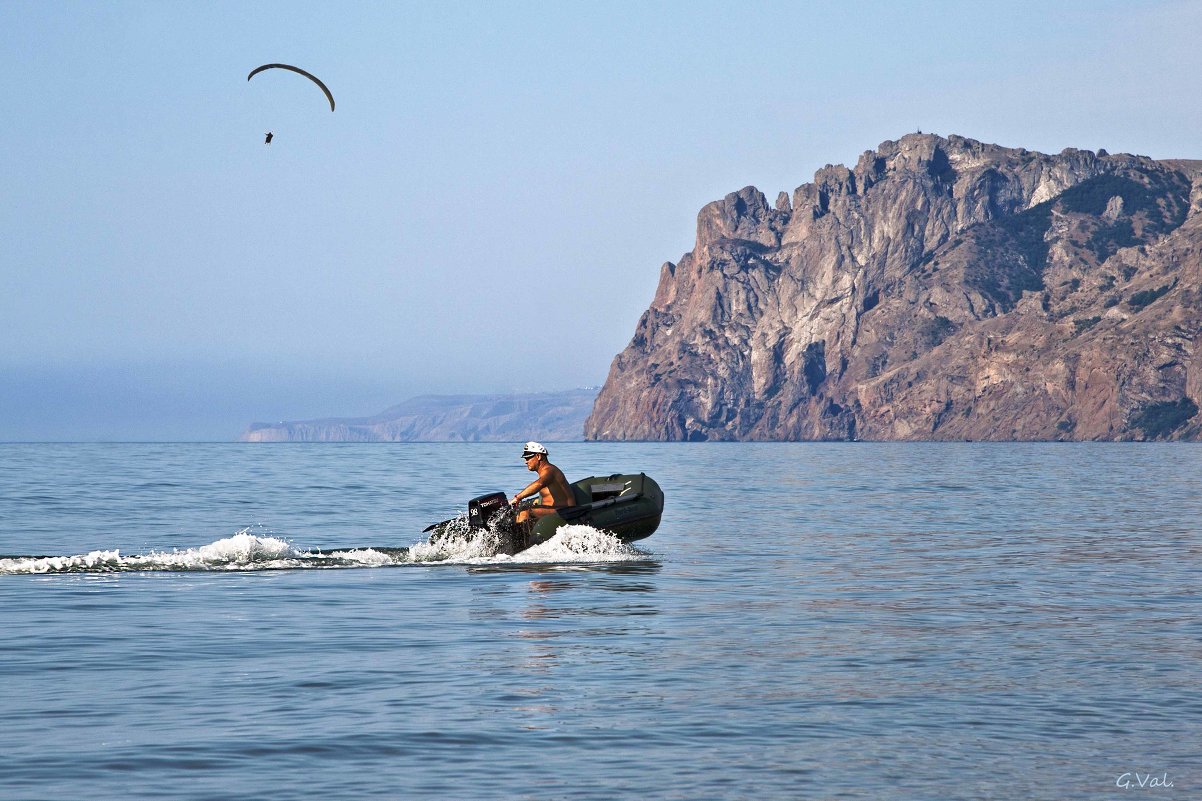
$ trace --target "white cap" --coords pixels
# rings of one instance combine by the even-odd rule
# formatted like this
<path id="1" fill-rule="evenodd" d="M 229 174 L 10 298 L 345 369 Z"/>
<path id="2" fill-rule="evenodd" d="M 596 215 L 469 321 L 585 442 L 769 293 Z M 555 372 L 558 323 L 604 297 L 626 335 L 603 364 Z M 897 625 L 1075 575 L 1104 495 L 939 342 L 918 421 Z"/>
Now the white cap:
<path id="1" fill-rule="evenodd" d="M 523 451 L 523 457 L 535 454 L 547 455 L 548 453 L 547 449 L 539 443 L 534 441 L 530 441 L 525 443 Z"/>

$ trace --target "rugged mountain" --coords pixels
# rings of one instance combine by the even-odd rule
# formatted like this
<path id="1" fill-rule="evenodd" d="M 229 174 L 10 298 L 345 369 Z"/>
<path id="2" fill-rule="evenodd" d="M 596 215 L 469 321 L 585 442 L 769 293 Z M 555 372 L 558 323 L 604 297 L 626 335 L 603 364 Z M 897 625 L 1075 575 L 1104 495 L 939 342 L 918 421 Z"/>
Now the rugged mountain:
<path id="1" fill-rule="evenodd" d="M 582 437 L 582 427 L 596 396 L 595 387 L 561 392 L 518 395 L 497 395 L 423 396 L 410 399 L 373 417 L 330 419 L 269 424 L 253 423 L 239 438 L 246 442 L 265 442 L 504 441 L 517 442 L 533 439 L 547 441 L 579 441 Z"/>
<path id="2" fill-rule="evenodd" d="M 645 440 L 796 440 L 823 439 L 927 440 L 1198 439 L 1201 431 L 1202 353 L 1194 348 L 1202 323 L 1202 161 L 1170 161 L 1069 149 L 1053 156 L 956 137 L 912 134 L 864 153 L 854 168 L 829 165 L 789 196 L 782 192 L 773 206 L 752 186 L 706 206 L 698 216 L 696 247 L 676 264 L 664 264 L 656 294 L 627 348 L 617 356 L 585 428 L 586 439 Z"/>

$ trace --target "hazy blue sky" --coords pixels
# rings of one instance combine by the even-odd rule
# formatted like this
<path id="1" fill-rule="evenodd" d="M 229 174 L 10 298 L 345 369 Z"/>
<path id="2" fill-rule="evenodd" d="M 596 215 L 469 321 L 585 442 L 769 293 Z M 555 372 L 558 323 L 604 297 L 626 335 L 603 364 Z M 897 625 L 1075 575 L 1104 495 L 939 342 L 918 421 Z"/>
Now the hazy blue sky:
<path id="1" fill-rule="evenodd" d="M 0 2 L 0 72 L 4 87 L 0 150 L 0 439 L 234 439 L 250 421 L 371 414 L 414 394 L 556 389 L 599 384 L 653 295 L 660 265 L 692 248 L 696 213 L 706 203 L 751 183 L 772 197 L 806 182 L 826 163 L 853 163 L 862 151 L 917 129 L 1051 152 L 1070 146 L 1169 157 L 1202 157 L 1201 2 L 1075 1 L 957 2 L 306 3 Z M 266 61 L 298 64 L 323 78 L 338 102 L 333 114 L 315 85 L 282 70 L 245 78 Z"/>

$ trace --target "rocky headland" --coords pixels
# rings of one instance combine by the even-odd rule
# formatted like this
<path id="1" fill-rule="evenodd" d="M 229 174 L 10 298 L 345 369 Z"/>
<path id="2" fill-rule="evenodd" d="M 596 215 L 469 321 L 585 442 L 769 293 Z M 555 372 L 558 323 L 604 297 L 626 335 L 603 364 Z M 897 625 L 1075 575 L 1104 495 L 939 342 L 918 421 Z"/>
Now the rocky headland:
<path id="1" fill-rule="evenodd" d="M 750 186 L 700 210 L 695 249 L 662 268 L 658 288 L 628 347 L 617 356 L 584 429 L 587 440 L 1103 440 L 1198 439 L 1201 433 L 1202 355 L 1194 346 L 1202 325 L 1202 162 L 1070 149 L 1053 156 L 956 137 L 913 133 L 864 153 L 854 167 L 827 166 L 790 196 L 782 192 L 773 204 Z"/>

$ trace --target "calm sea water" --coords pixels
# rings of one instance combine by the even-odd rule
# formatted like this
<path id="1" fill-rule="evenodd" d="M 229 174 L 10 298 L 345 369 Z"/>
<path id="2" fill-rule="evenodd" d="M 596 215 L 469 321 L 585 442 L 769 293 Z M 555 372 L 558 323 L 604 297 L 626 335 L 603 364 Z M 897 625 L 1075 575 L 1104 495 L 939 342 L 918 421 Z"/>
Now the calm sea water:
<path id="1" fill-rule="evenodd" d="M 553 459 L 571 476 L 645 470 L 668 496 L 663 526 L 636 551 L 588 530 L 572 530 L 529 559 L 421 552 L 396 557 L 363 548 L 417 544 L 424 525 L 452 516 L 473 496 L 497 488 L 511 493 L 529 481 L 514 444 L 328 445 L 0 445 L 0 798 L 5 799 L 741 799 L 1199 799 L 1202 784 L 1202 447 L 1180 445 L 1020 444 L 577 444 L 552 446 Z M 306 557 L 316 549 L 347 549 L 343 559 Z"/>

